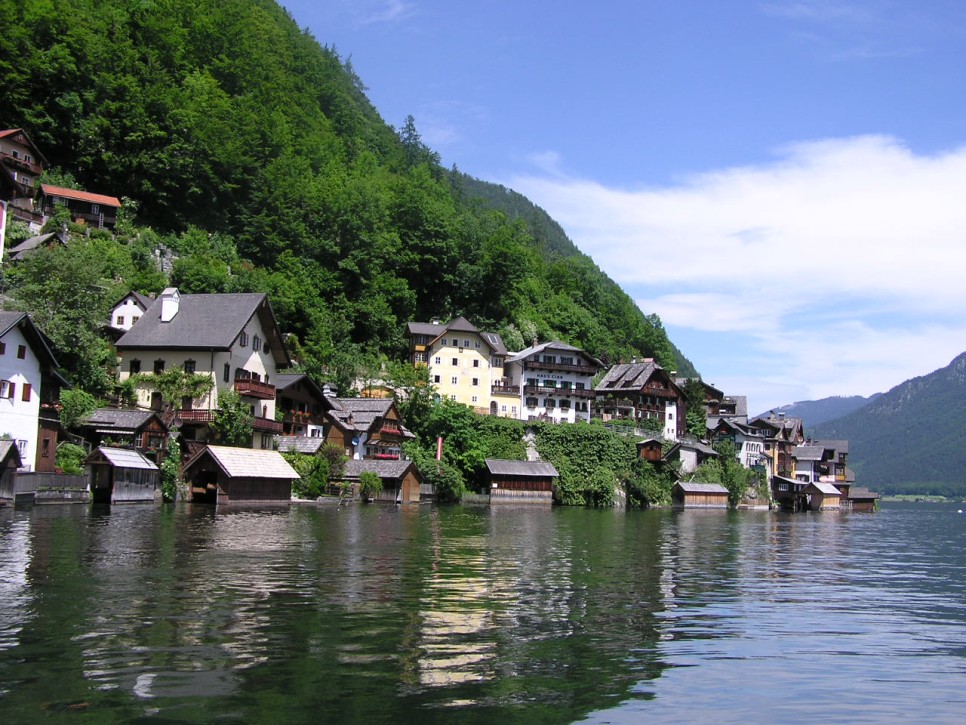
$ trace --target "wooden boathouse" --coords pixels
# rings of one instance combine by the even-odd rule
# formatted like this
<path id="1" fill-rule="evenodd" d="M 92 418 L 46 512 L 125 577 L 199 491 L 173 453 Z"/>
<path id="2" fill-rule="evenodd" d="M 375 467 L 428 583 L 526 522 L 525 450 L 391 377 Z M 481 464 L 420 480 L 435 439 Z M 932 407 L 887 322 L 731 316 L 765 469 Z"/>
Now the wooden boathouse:
<path id="1" fill-rule="evenodd" d="M 553 496 L 553 485 L 559 474 L 552 464 L 544 462 L 491 459 L 485 459 L 488 475 L 490 503 L 537 503 L 551 505 Z"/>
<path id="2" fill-rule="evenodd" d="M 716 483 L 702 483 L 677 481 L 672 488 L 672 499 L 674 507 L 678 509 L 686 509 L 699 508 L 704 509 L 713 508 L 726 509 L 729 503 L 728 498 L 729 492 L 723 485 Z"/>
<path id="3" fill-rule="evenodd" d="M 130 449 L 99 446 L 83 461 L 89 472 L 91 499 L 95 503 L 161 502 L 160 475 L 158 466 L 139 451 Z"/>
<path id="4" fill-rule="evenodd" d="M 806 485 L 802 492 L 807 497 L 808 505 L 808 509 L 812 511 L 833 510 L 840 510 L 841 492 L 835 486 L 830 483 L 822 482 L 814 482 Z"/>
<path id="5" fill-rule="evenodd" d="M 193 502 L 210 503 L 221 505 L 232 503 L 290 503 L 292 482 L 300 477 L 277 451 L 240 448 L 209 445 L 199 451 L 184 466 L 182 471 L 184 479 L 189 485 L 189 500 Z"/>
<path id="6" fill-rule="evenodd" d="M 374 496 L 374 500 L 401 503 L 419 503 L 422 479 L 413 461 L 399 460 L 362 459 L 346 461 L 343 477 L 346 482 L 352 483 L 357 491 L 360 475 L 365 472 L 372 472 L 379 476 L 383 483 L 383 490 Z"/>

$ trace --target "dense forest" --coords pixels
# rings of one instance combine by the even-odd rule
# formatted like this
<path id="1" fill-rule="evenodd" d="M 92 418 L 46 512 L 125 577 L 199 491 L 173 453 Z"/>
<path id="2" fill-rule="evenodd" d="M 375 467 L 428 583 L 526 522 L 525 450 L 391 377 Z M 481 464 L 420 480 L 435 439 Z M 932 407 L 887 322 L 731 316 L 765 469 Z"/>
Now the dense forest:
<path id="1" fill-rule="evenodd" d="M 687 375 L 696 372 L 690 362 L 672 345 L 656 315 L 647 315 L 585 255 L 578 251 L 555 222 L 521 195 L 441 166 L 438 155 L 423 143 L 411 116 L 398 130 L 385 122 L 367 99 L 362 81 L 334 49 L 323 46 L 271 0 L 0 0 L 6 27 L 0 39 L 0 128 L 23 127 L 48 159 L 50 180 L 125 199 L 125 215 L 114 237 L 93 236 L 38 255 L 29 263 L 6 270 L 5 291 L 12 304 L 32 312 L 57 345 L 73 382 L 98 394 L 110 383 L 102 373 L 111 358 L 95 340 L 94 329 L 126 287 L 152 294 L 173 283 L 186 292 L 266 291 L 301 368 L 324 379 L 351 380 L 360 366 L 405 355 L 405 322 L 464 315 L 480 327 L 502 333 L 510 349 L 553 338 L 577 345 L 607 362 L 645 355 Z M 159 255 L 170 263 L 159 271 Z"/>
<path id="2" fill-rule="evenodd" d="M 932 373 L 906 381 L 877 397 L 867 405 L 839 419 L 818 425 L 808 433 L 819 439 L 847 439 L 850 443 L 850 466 L 855 470 L 858 483 L 884 493 L 911 493 L 937 495 L 966 496 L 966 481 L 962 478 L 966 465 L 966 417 L 966 353 L 962 353 L 946 367 Z"/>

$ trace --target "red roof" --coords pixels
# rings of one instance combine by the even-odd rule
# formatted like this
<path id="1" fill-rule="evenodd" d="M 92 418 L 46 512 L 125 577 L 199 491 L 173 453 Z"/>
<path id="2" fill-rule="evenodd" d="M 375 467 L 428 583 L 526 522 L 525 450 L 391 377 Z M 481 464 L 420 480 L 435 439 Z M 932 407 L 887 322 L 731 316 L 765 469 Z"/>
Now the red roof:
<path id="1" fill-rule="evenodd" d="M 41 188 L 43 194 L 49 196 L 55 196 L 120 208 L 121 204 L 120 200 L 115 197 L 92 193 L 80 190 L 69 189 L 42 183 Z"/>

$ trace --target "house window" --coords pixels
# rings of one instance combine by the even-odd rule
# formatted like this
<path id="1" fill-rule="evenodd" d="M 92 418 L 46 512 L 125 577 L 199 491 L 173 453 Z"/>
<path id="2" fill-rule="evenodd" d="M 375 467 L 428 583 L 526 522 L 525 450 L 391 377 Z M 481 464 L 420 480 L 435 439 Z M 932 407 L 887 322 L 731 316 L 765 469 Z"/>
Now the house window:
<path id="1" fill-rule="evenodd" d="M 2 380 L 0 383 L 0 398 L 7 399 L 12 399 L 14 395 L 16 384 L 7 380 Z"/>
<path id="2" fill-rule="evenodd" d="M 455 377 L 451 377 L 451 384 L 456 385 L 458 381 L 458 378 L 454 376 Z"/>
<path id="3" fill-rule="evenodd" d="M 492 367 L 503 367 L 503 357 L 492 357 L 490 363 Z"/>
<path id="4" fill-rule="evenodd" d="M 6 343 L 1 341 L 0 342 L 0 355 L 5 354 Z"/>
<path id="5" fill-rule="evenodd" d="M 270 350 L 270 346 L 268 341 L 267 340 L 263 342 L 262 349 L 263 353 L 268 354 Z"/>
<path id="6" fill-rule="evenodd" d="M 457 367 L 459 366 L 459 362 L 458 358 L 452 358 L 451 361 L 452 366 L 456 366 Z"/>
<path id="7" fill-rule="evenodd" d="M 418 363 L 426 363 L 427 358 L 425 353 L 415 353 L 414 357 L 414 361 Z"/>
<path id="8" fill-rule="evenodd" d="M 247 347 L 248 343 L 248 335 L 246 331 L 242 331 L 239 336 L 239 343 L 240 347 Z"/>
<path id="9" fill-rule="evenodd" d="M 438 356 L 434 358 L 434 364 L 436 365 L 440 365 L 441 363 L 441 357 L 438 357 Z"/>
<path id="10" fill-rule="evenodd" d="M 475 348 L 480 349 L 481 347 L 481 343 L 478 339 L 476 342 L 475 340 Z"/>
<path id="11" fill-rule="evenodd" d="M 464 339 L 464 347 L 470 347 L 471 343 L 471 341 L 467 339 Z"/>
<path id="12" fill-rule="evenodd" d="M 17 359 L 26 359 L 26 351 L 27 349 L 25 345 L 18 345 Z"/>
<path id="13" fill-rule="evenodd" d="M 434 384 L 439 384 L 441 381 L 441 376 L 439 375 L 434 375 L 433 380 Z"/>
<path id="14" fill-rule="evenodd" d="M 507 407 L 506 405 L 502 405 L 501 408 L 501 412 L 506 413 L 507 411 Z"/>
<path id="15" fill-rule="evenodd" d="M 477 403 L 478 401 L 478 396 L 474 396 L 476 395 L 472 396 L 471 400 L 473 403 Z"/>
<path id="16" fill-rule="evenodd" d="M 184 362 L 184 372 L 187 374 L 194 374 L 196 369 L 196 361 L 189 359 Z"/>
<path id="17" fill-rule="evenodd" d="M 164 372 L 165 365 L 165 361 L 162 359 L 158 359 L 154 361 L 154 366 L 153 368 L 154 374 L 160 374 Z"/>
<path id="18" fill-rule="evenodd" d="M 563 400 L 560 402 L 560 406 L 561 410 L 569 410 L 571 406 L 571 401 L 569 400 Z"/>
<path id="19" fill-rule="evenodd" d="M 257 335 L 253 335 L 253 349 L 257 351 L 261 351 L 261 338 Z"/>
<path id="20" fill-rule="evenodd" d="M 445 347 L 447 344 L 447 340 L 448 339 L 444 338 L 440 340 L 440 343 L 441 347 Z"/>
<path id="21" fill-rule="evenodd" d="M 477 368 L 479 367 L 479 362 L 481 362 L 477 359 L 474 359 L 472 362 L 472 367 Z"/>
<path id="22" fill-rule="evenodd" d="M 230 382 L 231 371 L 231 367 L 229 363 L 225 363 L 223 370 L 223 382 Z"/>
<path id="23" fill-rule="evenodd" d="M 115 326 L 119 327 L 123 327 L 125 319 L 124 316 L 117 316 Z"/>
<path id="24" fill-rule="evenodd" d="M 138 359 L 131 359 L 129 363 L 129 370 L 130 374 L 137 374 L 141 372 L 141 361 Z"/>
<path id="25" fill-rule="evenodd" d="M 25 383 L 22 393 L 22 401 L 29 402 L 31 398 L 31 393 L 32 387 L 31 383 Z"/>
<path id="26" fill-rule="evenodd" d="M 478 386 L 479 384 L 479 379 L 477 378 L 472 378 L 472 386 Z"/>
<path id="27" fill-rule="evenodd" d="M 270 450 L 274 447 L 273 444 L 273 438 L 272 434 L 264 433 L 261 436 L 261 448 L 265 450 Z"/>
<path id="28" fill-rule="evenodd" d="M 90 213 L 93 214 L 98 214 L 100 213 L 99 204 L 94 204 L 92 203 L 90 207 Z"/>
<path id="29" fill-rule="evenodd" d="M 529 408 L 534 408 L 538 405 L 538 400 L 535 398 L 527 398 L 526 401 L 526 406 Z"/>
<path id="30" fill-rule="evenodd" d="M 138 322 L 139 318 L 139 316 L 132 316 L 132 325 Z"/>
<path id="31" fill-rule="evenodd" d="M 554 407 L 554 403 L 553 398 L 544 398 L 543 401 L 543 407 L 548 409 L 549 410 L 550 410 Z"/>
<path id="32" fill-rule="evenodd" d="M 454 394 L 453 393 L 450 397 L 451 400 L 455 402 L 457 400 L 457 396 Z"/>

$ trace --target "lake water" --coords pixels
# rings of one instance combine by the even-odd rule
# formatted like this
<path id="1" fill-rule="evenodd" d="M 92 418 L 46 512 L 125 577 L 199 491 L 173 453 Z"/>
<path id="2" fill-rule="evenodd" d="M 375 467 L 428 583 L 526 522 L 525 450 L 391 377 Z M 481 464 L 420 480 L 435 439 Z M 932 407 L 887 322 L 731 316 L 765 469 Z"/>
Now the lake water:
<path id="1" fill-rule="evenodd" d="M 328 722 L 591 723 L 672 722 L 962 722 L 966 714 L 966 520 L 961 504 L 886 504 L 875 514 L 631 511 L 489 507 L 308 506 L 215 512 L 212 508 L 51 506 L 0 511 L 0 722 L 220 722 L 271 723 Z"/>

